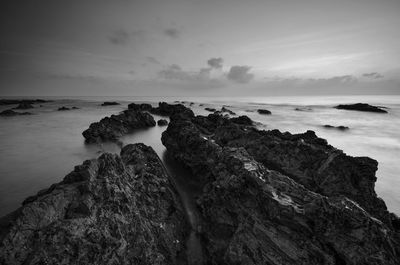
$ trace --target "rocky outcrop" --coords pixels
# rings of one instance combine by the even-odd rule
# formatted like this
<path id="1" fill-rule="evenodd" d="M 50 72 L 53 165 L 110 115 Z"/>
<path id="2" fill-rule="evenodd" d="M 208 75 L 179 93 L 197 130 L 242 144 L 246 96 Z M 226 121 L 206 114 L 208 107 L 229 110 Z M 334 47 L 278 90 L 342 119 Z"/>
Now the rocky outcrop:
<path id="1" fill-rule="evenodd" d="M 153 108 L 151 104 L 144 103 L 140 104 L 135 103 L 131 103 L 128 105 L 128 109 L 138 111 L 149 111 Z"/>
<path id="2" fill-rule="evenodd" d="M 339 105 L 334 108 L 339 109 L 350 110 L 359 111 L 370 112 L 383 113 L 387 113 L 387 111 L 383 109 L 382 108 L 382 107 L 375 106 L 364 103 L 358 103 L 354 104 L 347 104 Z"/>
<path id="3" fill-rule="evenodd" d="M 32 113 L 28 112 L 17 112 L 13 110 L 9 109 L 10 110 L 5 110 L 1 112 L 0 111 L 0 116 L 11 117 L 11 116 L 28 115 L 32 115 Z"/>
<path id="4" fill-rule="evenodd" d="M 260 114 L 265 115 L 271 115 L 272 114 L 271 111 L 270 111 L 266 109 L 259 109 L 256 111 Z"/>
<path id="5" fill-rule="evenodd" d="M 106 117 L 102 119 L 98 122 L 92 123 L 87 130 L 85 130 L 82 134 L 86 140 L 87 143 L 93 143 L 105 141 L 117 141 L 119 137 L 132 132 L 136 129 L 150 127 L 157 125 L 154 119 L 149 113 L 140 111 L 130 110 L 128 109 L 117 115 L 111 115 L 110 117 Z"/>
<path id="6" fill-rule="evenodd" d="M 82 165 L 78 166 L 60 182 L 25 200 L 24 205 L 14 213 L 0 221 L 0 264 L 152 264 L 178 264 L 180 255 L 184 250 L 184 239 L 188 228 L 177 193 L 156 153 L 149 147 L 142 144 L 124 146 L 120 156 L 113 154 L 103 154 L 97 159 L 85 161 Z"/>
<path id="7" fill-rule="evenodd" d="M 159 103 L 158 107 L 152 108 L 150 111 L 151 113 L 163 116 L 166 116 L 179 115 L 187 117 L 194 117 L 194 114 L 192 110 L 188 108 L 181 104 L 169 104 L 165 102 L 159 102 Z"/>
<path id="8" fill-rule="evenodd" d="M 61 107 L 60 107 L 56 110 L 61 111 L 66 111 L 71 110 L 71 108 L 63 106 Z"/>
<path id="9" fill-rule="evenodd" d="M 120 105 L 120 103 L 113 101 L 108 101 L 104 102 L 100 105 L 103 106 L 111 106 Z"/>
<path id="10" fill-rule="evenodd" d="M 49 100 L 37 99 L 32 100 L 30 99 L 21 99 L 23 100 L 15 99 L 0 99 L 0 105 L 8 105 L 19 104 L 23 103 L 24 104 L 29 104 L 42 103 L 53 102 Z"/>
<path id="11" fill-rule="evenodd" d="M 157 121 L 157 125 L 160 126 L 167 126 L 168 125 L 168 121 L 164 119 L 161 119 Z"/>
<path id="12" fill-rule="evenodd" d="M 30 103 L 26 102 L 20 102 L 22 103 L 19 103 L 19 105 L 13 109 L 29 109 L 34 108 Z"/>
<path id="13" fill-rule="evenodd" d="M 204 109 L 210 112 L 213 112 L 218 111 L 214 108 L 207 107 Z"/>
<path id="14" fill-rule="evenodd" d="M 162 141 L 170 154 L 192 170 L 195 176 L 202 180 L 203 192 L 197 201 L 203 219 L 202 230 L 205 250 L 209 264 L 391 264 L 400 264 L 399 234 L 394 225 L 397 217 L 388 214 L 384 202 L 377 197 L 374 190 L 375 174 L 377 167 L 376 161 L 365 157 L 350 157 L 329 145 L 311 131 L 301 134 L 294 135 L 277 131 L 259 131 L 253 128 L 236 124 L 225 118 L 211 115 L 207 117 L 197 117 L 190 119 L 173 116 L 167 129 L 163 134 Z"/>
<path id="15" fill-rule="evenodd" d="M 349 127 L 340 125 L 340 126 L 327 125 L 323 125 L 324 128 L 333 129 L 337 129 L 342 131 L 349 130 Z"/>

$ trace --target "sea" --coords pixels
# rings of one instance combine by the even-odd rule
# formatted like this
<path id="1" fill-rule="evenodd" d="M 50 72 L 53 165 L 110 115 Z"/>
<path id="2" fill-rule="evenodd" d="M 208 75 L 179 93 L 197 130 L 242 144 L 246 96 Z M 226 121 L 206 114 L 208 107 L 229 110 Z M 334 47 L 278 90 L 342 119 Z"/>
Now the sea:
<path id="1" fill-rule="evenodd" d="M 95 158 L 104 152 L 120 153 L 120 146 L 111 143 L 101 144 L 85 144 L 82 133 L 92 123 L 112 114 L 116 114 L 125 109 L 130 102 L 157 104 L 161 101 L 170 102 L 183 101 L 185 105 L 190 106 L 196 114 L 203 115 L 210 114 L 204 108 L 208 107 L 219 109 L 224 105 L 238 115 L 246 115 L 257 122 L 259 129 L 269 130 L 276 129 L 293 133 L 300 133 L 310 130 L 315 131 L 318 136 L 327 139 L 328 143 L 352 156 L 367 156 L 377 160 L 379 164 L 377 173 L 376 192 L 386 203 L 390 211 L 400 215 L 400 96 L 322 96 L 272 97 L 213 97 L 77 97 L 73 98 L 53 97 L 39 97 L 53 102 L 34 104 L 35 108 L 27 110 L 35 115 L 26 116 L 0 117 L 0 217 L 18 208 L 25 198 L 62 180 L 65 175 L 72 171 L 75 165 L 79 165 L 85 160 Z M 152 146 L 170 171 L 180 171 L 179 165 L 172 165 L 165 156 L 166 150 L 160 139 L 165 127 L 156 126 L 148 129 L 139 130 L 121 138 L 124 145 L 141 142 Z M 388 114 L 340 110 L 334 108 L 334 105 L 359 102 L 367 103 L 387 108 Z M 189 197 L 197 192 L 196 187 L 192 187 L 183 170 L 178 181 L 185 187 L 182 192 Z M 325 128 L 326 124 L 337 126 L 348 126 L 350 130 L 341 130 Z M 101 106 L 102 101 L 117 101 L 122 105 L 110 106 Z M 261 108 L 270 110 L 273 115 L 259 115 L 256 110 Z M 56 111 L 61 106 L 80 108 L 67 111 Z M 0 111 L 14 107 L 16 105 L 2 105 Z M 155 116 L 156 120 L 163 117 Z"/>

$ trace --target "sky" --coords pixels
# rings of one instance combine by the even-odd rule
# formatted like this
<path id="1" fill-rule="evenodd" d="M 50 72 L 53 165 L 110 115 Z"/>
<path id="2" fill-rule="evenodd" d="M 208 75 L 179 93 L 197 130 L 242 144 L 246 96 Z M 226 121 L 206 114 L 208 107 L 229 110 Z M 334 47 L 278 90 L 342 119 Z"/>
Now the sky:
<path id="1" fill-rule="evenodd" d="M 32 1 L 14 0 L 3 0 L 0 12 L 0 96 L 116 96 L 120 95 L 139 96 L 215 96 L 374 94 L 400 94 L 400 0 L 248 0 L 244 1 L 228 0 L 39 0 Z"/>

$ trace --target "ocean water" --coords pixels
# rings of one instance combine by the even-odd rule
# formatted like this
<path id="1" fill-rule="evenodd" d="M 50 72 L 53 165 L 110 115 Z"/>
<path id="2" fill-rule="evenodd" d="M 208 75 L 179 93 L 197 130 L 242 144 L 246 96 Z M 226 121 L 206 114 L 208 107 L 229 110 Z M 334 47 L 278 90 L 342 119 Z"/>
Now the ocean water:
<path id="1" fill-rule="evenodd" d="M 223 104 L 239 115 L 247 115 L 258 123 L 260 129 L 275 129 L 297 133 L 314 130 L 318 136 L 327 139 L 330 144 L 353 156 L 368 156 L 380 162 L 377 174 L 376 190 L 379 196 L 383 198 L 391 211 L 400 214 L 400 199 L 398 195 L 400 190 L 400 96 L 345 96 L 341 97 L 298 97 L 220 98 L 185 98 L 169 97 L 165 98 L 143 97 L 92 97 L 67 99 L 53 98 L 54 102 L 44 103 L 40 108 L 38 103 L 31 111 L 35 115 L 10 117 L 0 117 L 0 216 L 8 213 L 20 206 L 23 199 L 59 181 L 77 165 L 88 159 L 95 158 L 105 151 L 119 153 L 119 148 L 116 144 L 86 145 L 81 134 L 92 122 L 99 121 L 102 117 L 117 113 L 126 108 L 130 101 L 155 103 L 159 101 L 173 102 L 177 100 L 182 101 L 193 102 L 192 107 L 195 113 L 205 115 L 210 114 L 203 108 L 208 107 L 220 108 Z M 160 140 L 161 134 L 166 128 L 157 126 L 149 129 L 139 130 L 122 138 L 124 144 L 142 142 L 152 146 L 165 163 L 170 172 L 178 176 L 176 180 L 182 187 L 181 196 L 188 198 L 186 203 L 193 204 L 193 195 L 198 192 L 194 184 L 184 178 L 186 172 L 179 172 L 179 166 L 174 166 L 166 160 L 165 149 Z M 387 107 L 390 114 L 383 114 L 333 109 L 336 104 L 363 102 Z M 323 128 L 324 124 L 349 126 L 349 130 L 345 131 Z M 99 103 L 116 99 L 122 105 L 101 107 Z M 273 115 L 260 115 L 255 111 L 261 107 L 271 111 Z M 59 106 L 80 107 L 76 110 L 66 111 L 56 111 Z M 14 106 L 0 106 L 0 112 Z M 302 108 L 304 111 L 296 111 L 295 108 Z M 195 225 L 195 212 L 192 217 Z"/>

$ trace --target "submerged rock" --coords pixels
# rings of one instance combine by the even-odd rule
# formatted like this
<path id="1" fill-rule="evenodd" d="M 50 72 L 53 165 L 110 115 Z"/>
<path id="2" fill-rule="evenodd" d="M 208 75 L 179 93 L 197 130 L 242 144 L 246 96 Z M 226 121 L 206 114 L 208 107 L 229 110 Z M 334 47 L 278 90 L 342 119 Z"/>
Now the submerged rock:
<path id="1" fill-rule="evenodd" d="M 323 125 L 324 128 L 332 129 L 336 129 L 344 131 L 345 130 L 349 130 L 349 127 L 345 126 L 339 126 L 327 125 Z"/>
<path id="2" fill-rule="evenodd" d="M 60 108 L 59 106 L 58 111 L 67 111 L 72 109 L 64 106 L 61 107 Z"/>
<path id="3" fill-rule="evenodd" d="M 259 114 L 268 115 L 272 114 L 271 111 L 270 111 L 266 109 L 258 109 L 257 111 Z"/>
<path id="4" fill-rule="evenodd" d="M 103 106 L 109 106 L 120 105 L 120 103 L 113 101 L 109 102 L 111 101 L 108 101 L 104 102 L 100 105 Z"/>
<path id="5" fill-rule="evenodd" d="M 49 100 L 37 99 L 32 100 L 30 99 L 21 99 L 23 100 L 17 99 L 0 99 L 0 105 L 8 105 L 19 104 L 23 103 L 24 104 L 29 104 L 42 103 L 53 102 Z"/>
<path id="6" fill-rule="evenodd" d="M 13 109 L 29 109 L 34 108 L 30 103 L 26 102 L 20 102 L 22 103 L 19 103 L 19 105 Z"/>
<path id="7" fill-rule="evenodd" d="M 161 119 L 157 121 L 157 124 L 160 126 L 164 126 L 168 125 L 168 121 L 164 119 Z"/>
<path id="8" fill-rule="evenodd" d="M 9 117 L 13 116 L 26 115 L 32 115 L 32 113 L 28 112 L 17 112 L 11 109 L 7 110 L 5 110 L 1 112 L 0 111 L 0 116 L 5 116 Z"/>
<path id="9" fill-rule="evenodd" d="M 387 111 L 383 109 L 382 108 L 382 107 L 375 106 L 364 103 L 358 103 L 354 104 L 347 104 L 339 105 L 334 108 L 339 109 L 350 110 L 361 111 L 370 112 L 383 113 L 387 113 Z"/>
<path id="10" fill-rule="evenodd" d="M 98 122 L 92 123 L 87 130 L 85 130 L 82 134 L 86 140 L 87 143 L 93 143 L 105 141 L 117 141 L 119 137 L 120 137 L 137 129 L 141 128 L 152 127 L 156 125 L 156 123 L 154 119 L 149 113 L 140 111 L 130 110 L 124 110 L 121 114 L 115 115 L 111 115 L 110 117 L 106 117 L 102 119 Z"/>
<path id="11" fill-rule="evenodd" d="M 177 264 L 179 257 L 184 250 L 183 242 L 188 228 L 179 198 L 160 160 L 152 148 L 141 144 L 133 144 L 123 148 L 120 155 L 105 153 L 97 159 L 89 160 L 78 166 L 60 182 L 27 199 L 22 207 L 12 214 L 0 221 L 0 264 L 150 264 Z"/>
<path id="12" fill-rule="evenodd" d="M 202 235 L 209 264 L 387 264 L 399 264 L 400 242 L 399 233 L 394 224 L 400 223 L 397 217 L 390 218 L 384 202 L 375 195 L 374 186 L 377 162 L 367 157 L 350 157 L 329 145 L 311 131 L 301 134 L 294 135 L 277 131 L 259 131 L 253 128 L 236 124 L 221 116 L 209 115 L 208 117 L 198 116 L 191 119 L 179 117 L 172 117 L 169 126 L 162 136 L 162 141 L 169 153 L 191 170 L 195 176 L 200 179 L 203 186 L 203 192 L 197 201 L 202 217 Z"/>

